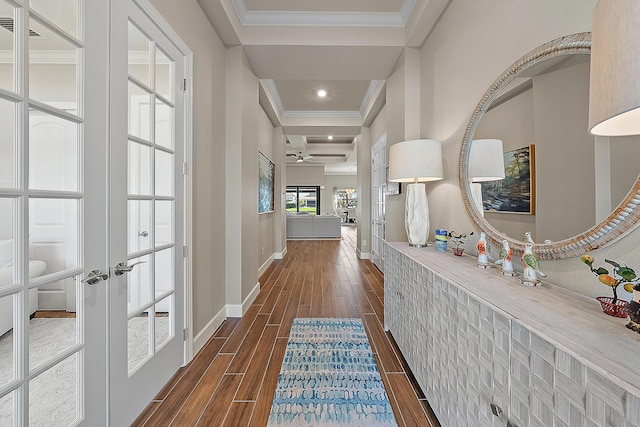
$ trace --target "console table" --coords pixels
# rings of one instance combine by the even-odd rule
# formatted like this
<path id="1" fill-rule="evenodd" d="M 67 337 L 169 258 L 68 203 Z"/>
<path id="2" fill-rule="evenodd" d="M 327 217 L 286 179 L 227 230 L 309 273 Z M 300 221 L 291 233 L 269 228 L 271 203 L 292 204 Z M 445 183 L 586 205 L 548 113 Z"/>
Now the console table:
<path id="1" fill-rule="evenodd" d="M 547 283 L 537 288 L 524 287 L 516 278 L 502 276 L 496 268 L 482 270 L 476 267 L 474 256 L 455 257 L 451 252 L 436 252 L 433 247 L 413 248 L 406 243 L 385 243 L 385 271 L 384 316 L 385 326 L 392 334 L 442 426 L 507 426 L 514 427 L 537 426 L 610 426 L 640 427 L 640 334 L 624 328 L 627 320 L 604 315 L 595 300 Z"/>

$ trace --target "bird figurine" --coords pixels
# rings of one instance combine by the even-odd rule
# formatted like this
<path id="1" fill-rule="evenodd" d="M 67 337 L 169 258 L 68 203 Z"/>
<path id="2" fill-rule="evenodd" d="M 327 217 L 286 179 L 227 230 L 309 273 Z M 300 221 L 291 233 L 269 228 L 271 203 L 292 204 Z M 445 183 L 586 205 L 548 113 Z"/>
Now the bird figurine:
<path id="1" fill-rule="evenodd" d="M 527 242 L 525 245 L 525 250 L 522 255 L 523 267 L 523 274 L 521 279 L 521 283 L 528 286 L 537 286 L 541 283 L 537 276 L 543 277 L 541 278 L 547 277 L 540 269 L 540 265 L 537 256 L 533 253 L 532 249 L 533 245 Z"/>
<path id="2" fill-rule="evenodd" d="M 528 231 L 524 233 L 525 237 L 525 243 L 531 243 L 533 246 L 535 243 L 532 238 L 531 234 L 532 233 Z"/>
<path id="3" fill-rule="evenodd" d="M 476 245 L 477 253 L 478 251 L 477 265 L 479 268 L 486 269 L 490 268 L 488 257 L 488 245 L 486 239 L 486 235 L 484 232 L 480 232 L 480 237 Z"/>
<path id="4" fill-rule="evenodd" d="M 501 273 L 506 276 L 513 276 L 514 274 L 513 266 L 511 258 L 512 256 L 512 251 L 509 246 L 508 242 L 505 238 L 502 242 L 502 247 L 499 254 L 499 258 L 495 263 L 501 266 Z"/>

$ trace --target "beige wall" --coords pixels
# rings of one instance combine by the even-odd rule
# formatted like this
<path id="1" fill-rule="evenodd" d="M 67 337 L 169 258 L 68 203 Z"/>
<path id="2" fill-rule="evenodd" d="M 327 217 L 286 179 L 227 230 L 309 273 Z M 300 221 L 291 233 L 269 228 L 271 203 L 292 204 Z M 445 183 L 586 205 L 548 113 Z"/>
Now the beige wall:
<path id="1" fill-rule="evenodd" d="M 406 81 L 404 73 L 405 71 L 404 54 L 398 62 L 391 76 L 387 79 L 386 86 L 386 113 L 387 155 L 390 146 L 405 139 L 404 125 L 405 101 L 405 95 L 404 90 Z M 404 212 L 405 198 L 404 192 L 397 196 L 390 197 L 386 199 L 386 230 L 385 232 L 387 241 L 406 241 L 407 239 L 404 224 Z M 371 147 L 377 140 L 372 139 L 369 143 Z"/>
<path id="2" fill-rule="evenodd" d="M 257 285 L 259 264 L 258 184 L 257 167 L 258 140 L 260 132 L 260 108 L 258 102 L 258 81 L 249 66 L 242 46 L 227 49 L 227 119 L 226 164 L 227 168 L 226 197 L 227 233 L 226 240 L 226 278 L 227 304 L 237 307 L 247 301 L 247 298 Z"/>
<path id="3" fill-rule="evenodd" d="M 422 136 L 431 135 L 443 141 L 443 154 L 445 158 L 445 179 L 435 184 L 429 194 L 430 205 L 436 204 L 446 208 L 432 213 L 432 224 L 463 230 L 473 228 L 461 200 L 457 179 L 457 162 L 465 128 L 478 102 L 491 83 L 512 63 L 531 49 L 560 36 L 590 30 L 592 13 L 596 0 L 568 0 L 560 2 L 549 0 L 524 3 L 488 0 L 458 0 L 452 2 L 444 15 L 421 49 Z M 542 261 L 542 268 L 549 276 L 549 281 L 591 296 L 610 294 L 578 259 Z M 591 252 L 600 261 L 607 257 L 640 269 L 640 231 L 636 230 L 609 247 Z"/>
<path id="4" fill-rule="evenodd" d="M 300 185 L 319 186 L 324 185 L 325 181 L 324 166 L 303 166 L 287 165 L 286 180 L 287 186 L 302 186 Z"/>
<path id="5" fill-rule="evenodd" d="M 224 157 L 220 153 L 224 150 L 225 138 L 225 49 L 195 0 L 176 2 L 172 0 L 151 0 L 151 2 L 193 52 L 194 61 L 193 78 L 194 97 L 193 102 L 194 125 L 193 198 L 193 314 L 194 336 L 198 334 L 225 305 L 225 239 L 225 212 L 220 206 L 225 197 L 225 179 L 226 171 Z"/>
<path id="6" fill-rule="evenodd" d="M 282 127 L 273 128 L 273 142 L 274 158 L 273 160 L 276 164 L 275 194 L 276 216 L 274 222 L 274 258 L 281 259 L 286 252 L 286 208 L 285 204 L 286 202 L 285 195 L 287 170 L 286 163 L 286 152 L 285 143 L 286 139 Z"/>

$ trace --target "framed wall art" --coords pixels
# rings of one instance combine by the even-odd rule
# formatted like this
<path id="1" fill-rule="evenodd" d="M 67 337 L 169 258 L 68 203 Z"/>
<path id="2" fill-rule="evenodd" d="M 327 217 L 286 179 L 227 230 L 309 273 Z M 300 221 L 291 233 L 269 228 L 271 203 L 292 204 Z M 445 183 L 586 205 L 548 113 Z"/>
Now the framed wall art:
<path id="1" fill-rule="evenodd" d="M 262 153 L 258 152 L 258 214 L 273 212 L 275 208 L 274 190 L 275 172 L 275 164 Z"/>
<path id="2" fill-rule="evenodd" d="M 497 212 L 527 214 L 535 215 L 535 147 L 534 144 L 504 153 L 505 176 L 504 180 L 482 182 L 482 201 L 485 212 Z"/>

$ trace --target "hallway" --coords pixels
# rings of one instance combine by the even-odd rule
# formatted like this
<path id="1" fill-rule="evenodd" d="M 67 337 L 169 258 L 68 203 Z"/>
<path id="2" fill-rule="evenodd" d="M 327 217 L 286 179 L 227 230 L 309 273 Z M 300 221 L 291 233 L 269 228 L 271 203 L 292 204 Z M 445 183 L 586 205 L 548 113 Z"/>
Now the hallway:
<path id="1" fill-rule="evenodd" d="M 406 374 L 408 370 L 390 337 L 383 330 L 383 276 L 369 260 L 358 260 L 356 253 L 356 227 L 342 226 L 342 240 L 323 240 L 313 241 L 291 240 L 287 242 L 288 252 L 283 260 L 274 261 L 260 279 L 262 290 L 243 318 L 229 318 L 221 327 L 189 365 L 181 369 L 138 418 L 133 426 L 265 426 L 292 322 L 295 317 L 362 317 L 399 426 L 439 426 L 420 391 Z"/>

